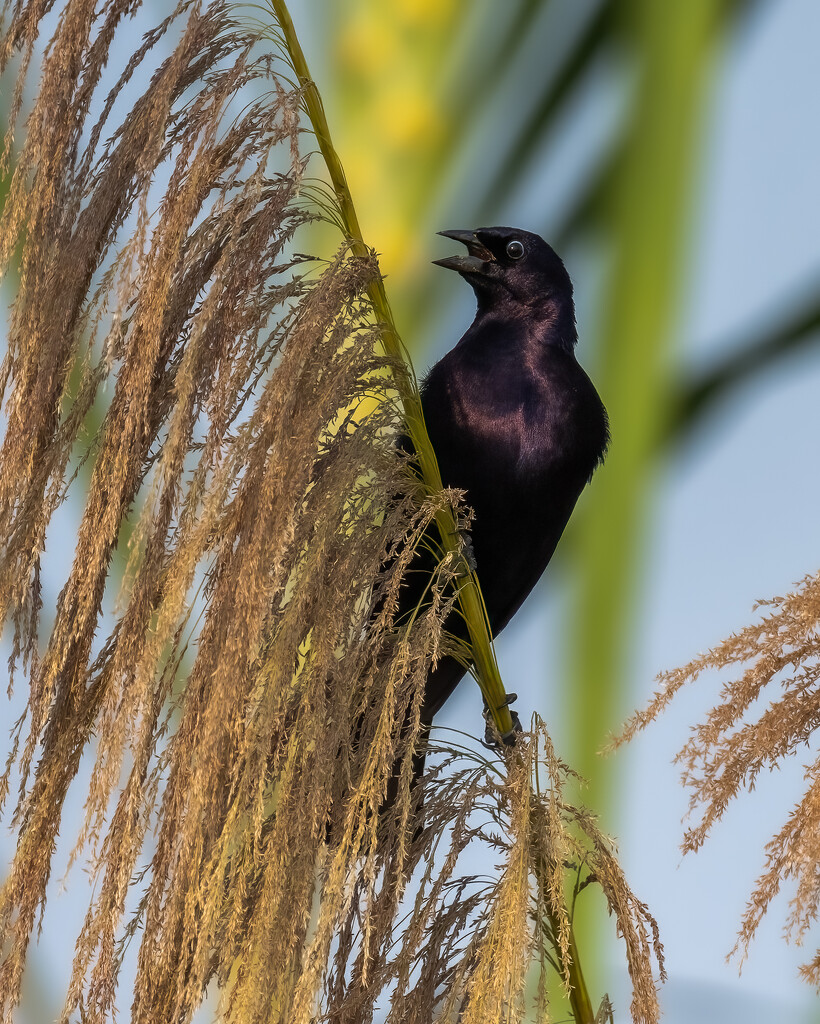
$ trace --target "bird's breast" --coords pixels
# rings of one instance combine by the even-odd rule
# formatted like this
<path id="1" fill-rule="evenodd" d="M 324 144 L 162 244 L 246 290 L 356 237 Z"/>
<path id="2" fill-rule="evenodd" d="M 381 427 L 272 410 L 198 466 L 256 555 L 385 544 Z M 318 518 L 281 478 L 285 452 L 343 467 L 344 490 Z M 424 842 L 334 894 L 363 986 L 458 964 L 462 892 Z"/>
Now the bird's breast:
<path id="1" fill-rule="evenodd" d="M 452 458 L 446 475 L 463 476 L 465 488 L 473 471 L 483 479 L 490 474 L 498 487 L 511 480 L 527 490 L 538 490 L 549 484 L 554 477 L 575 471 L 585 480 L 600 457 L 600 402 L 593 390 L 591 396 L 582 386 L 524 373 L 520 369 L 516 376 L 502 373 L 450 381 L 448 400 L 440 406 L 447 410 L 449 422 L 440 423 L 441 451 L 450 451 Z"/>
<path id="2" fill-rule="evenodd" d="M 475 556 L 493 629 L 501 629 L 537 580 L 550 559 L 584 485 L 604 452 L 607 420 L 596 391 L 572 356 L 561 353 L 532 366 L 524 360 L 472 361 L 450 355 L 431 370 L 422 392 L 425 418 L 445 485 L 466 490 L 466 502 L 474 511 L 472 533 Z"/>

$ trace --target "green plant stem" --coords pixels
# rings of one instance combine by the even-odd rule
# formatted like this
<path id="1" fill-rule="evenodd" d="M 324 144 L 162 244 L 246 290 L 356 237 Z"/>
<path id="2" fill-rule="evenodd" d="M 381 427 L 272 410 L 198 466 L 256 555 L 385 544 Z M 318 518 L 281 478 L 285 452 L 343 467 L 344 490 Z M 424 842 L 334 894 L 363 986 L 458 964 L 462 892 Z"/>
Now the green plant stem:
<path id="1" fill-rule="evenodd" d="M 557 916 L 550 910 L 550 903 L 546 880 L 551 874 L 547 866 L 539 861 L 535 864 L 534 871 L 538 884 L 541 888 L 541 899 L 550 928 L 550 941 L 554 951 L 559 972 L 562 978 L 567 980 L 567 994 L 575 1024 L 595 1024 L 596 1015 L 592 1004 L 580 959 L 580 954 L 571 917 L 569 922 L 568 947 L 565 955 L 560 946 L 559 937 L 560 923 Z M 543 818 L 537 806 L 530 816 L 530 829 L 536 835 L 546 827 Z"/>
<path id="2" fill-rule="evenodd" d="M 332 141 L 319 91 L 312 79 L 286 4 L 283 0 L 269 0 L 279 25 L 291 63 L 303 91 L 305 106 L 337 199 L 342 220 L 354 254 L 366 258 L 372 254 L 365 244 L 343 167 Z M 470 570 L 459 592 L 459 602 L 470 636 L 471 650 L 478 682 L 499 734 L 506 742 L 514 738 L 514 726 L 494 653 L 489 625 L 477 577 Z M 407 428 L 415 449 L 422 479 L 429 493 L 441 491 L 442 483 L 435 453 L 426 430 L 418 388 L 413 385 L 403 399 Z M 397 331 L 381 277 L 377 276 L 368 289 L 368 295 L 381 326 L 383 345 L 388 355 L 407 364 L 409 360 Z M 442 508 L 435 516 L 445 552 L 462 565 L 466 565 L 461 549 L 461 539 L 452 512 Z"/>
<path id="3" fill-rule="evenodd" d="M 567 995 L 575 1024 L 595 1024 L 596 1016 L 589 994 L 579 957 L 579 952 L 573 928 L 570 926 L 567 954 L 565 958 L 556 941 L 553 945 L 559 973 L 562 978 L 567 978 Z M 553 936 L 557 934 L 558 920 L 549 912 L 547 916 Z"/>
<path id="4" fill-rule="evenodd" d="M 568 995 L 573 1015 L 577 1024 L 595 1024 L 595 1015 L 581 966 L 579 952 L 573 928 L 570 926 L 567 970 L 569 978 L 569 991 Z"/>

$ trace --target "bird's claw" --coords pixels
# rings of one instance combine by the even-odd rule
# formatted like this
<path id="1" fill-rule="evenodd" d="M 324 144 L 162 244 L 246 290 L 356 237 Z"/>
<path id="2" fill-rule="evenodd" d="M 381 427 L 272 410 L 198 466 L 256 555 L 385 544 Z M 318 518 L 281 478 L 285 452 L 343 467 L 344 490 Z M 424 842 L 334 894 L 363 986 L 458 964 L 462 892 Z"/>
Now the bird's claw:
<path id="1" fill-rule="evenodd" d="M 471 534 L 465 530 L 459 531 L 460 545 L 460 552 L 466 566 L 457 574 L 460 578 L 468 576 L 472 572 L 476 571 L 477 566 Z"/>
<path id="2" fill-rule="evenodd" d="M 489 707 L 485 705 L 483 712 L 485 720 L 485 734 L 481 744 L 490 750 L 499 750 L 503 746 L 511 746 L 515 744 L 516 737 L 523 729 L 517 712 L 510 708 L 513 727 L 511 731 L 501 736 L 498 731 L 494 721 L 492 713 Z M 497 710 L 511 705 L 517 698 L 517 693 L 509 693 L 504 701 Z"/>

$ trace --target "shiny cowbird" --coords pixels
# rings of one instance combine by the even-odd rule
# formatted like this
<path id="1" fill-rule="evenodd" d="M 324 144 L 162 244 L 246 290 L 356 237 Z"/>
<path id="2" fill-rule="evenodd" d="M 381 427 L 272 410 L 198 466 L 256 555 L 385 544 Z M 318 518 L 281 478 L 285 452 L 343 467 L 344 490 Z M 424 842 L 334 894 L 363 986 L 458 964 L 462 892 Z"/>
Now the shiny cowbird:
<path id="1" fill-rule="evenodd" d="M 477 300 L 476 318 L 459 342 L 430 371 L 421 388 L 424 416 L 445 486 L 466 490 L 466 502 L 474 511 L 471 537 L 476 567 L 493 633 L 497 634 L 506 626 L 547 567 L 583 488 L 604 456 L 609 438 L 607 415 L 599 396 L 574 354 L 577 337 L 572 285 L 564 264 L 550 246 L 536 234 L 507 227 L 442 231 L 441 235 L 464 244 L 468 253 L 434 261 L 457 272 L 473 287 Z M 429 726 L 466 671 L 455 658 L 445 656 L 428 675 L 421 718 Z M 446 628 L 466 639 L 466 627 L 459 616 L 452 614 Z M 418 585 L 410 579 L 405 607 L 415 603 Z M 420 773 L 424 759 L 420 753 L 415 770 Z"/>

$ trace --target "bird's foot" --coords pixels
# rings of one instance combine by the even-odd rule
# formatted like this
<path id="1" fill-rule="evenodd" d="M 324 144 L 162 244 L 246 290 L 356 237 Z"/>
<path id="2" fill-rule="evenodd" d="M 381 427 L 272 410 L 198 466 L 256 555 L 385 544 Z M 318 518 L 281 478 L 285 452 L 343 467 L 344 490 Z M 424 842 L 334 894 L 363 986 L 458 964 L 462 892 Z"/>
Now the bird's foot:
<path id="1" fill-rule="evenodd" d="M 470 532 L 465 530 L 459 531 L 460 545 L 460 552 L 464 561 L 465 565 L 457 574 L 460 578 L 468 576 L 470 572 L 475 572 L 477 567 L 472 539 Z"/>
<path id="2" fill-rule="evenodd" d="M 515 744 L 516 736 L 523 731 L 519 717 L 516 711 L 510 709 L 513 727 L 511 731 L 501 736 L 498 731 L 490 708 L 485 705 L 483 713 L 485 720 L 485 735 L 482 743 L 487 749 L 498 750 L 503 746 L 511 746 Z M 510 693 L 498 710 L 502 707 L 509 707 L 517 698 L 517 693 Z"/>

